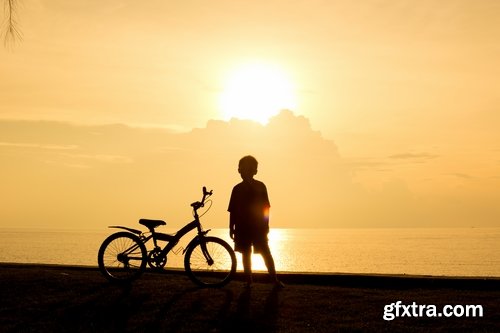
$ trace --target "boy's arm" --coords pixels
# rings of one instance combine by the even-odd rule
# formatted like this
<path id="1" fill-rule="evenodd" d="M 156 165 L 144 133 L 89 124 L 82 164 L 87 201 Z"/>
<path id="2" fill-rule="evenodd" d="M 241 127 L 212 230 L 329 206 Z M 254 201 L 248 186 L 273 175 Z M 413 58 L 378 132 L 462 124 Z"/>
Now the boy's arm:
<path id="1" fill-rule="evenodd" d="M 266 228 L 266 232 L 269 233 L 269 227 L 270 207 L 270 203 L 268 194 L 267 189 L 267 188 L 264 183 L 263 186 L 263 194 L 264 214 L 264 223 Z"/>
<path id="2" fill-rule="evenodd" d="M 234 214 L 230 213 L 229 233 L 231 239 L 234 239 L 235 225 L 235 218 Z"/>
<path id="3" fill-rule="evenodd" d="M 269 219 L 270 207 L 268 206 L 264 208 L 264 224 L 266 228 L 266 233 L 269 233 Z"/>
<path id="4" fill-rule="evenodd" d="M 235 188 L 233 188 L 230 198 L 229 202 L 228 211 L 230 213 L 229 230 L 229 234 L 231 239 L 234 239 L 235 226 L 236 222 L 236 218 L 234 213 L 233 212 L 235 209 Z"/>

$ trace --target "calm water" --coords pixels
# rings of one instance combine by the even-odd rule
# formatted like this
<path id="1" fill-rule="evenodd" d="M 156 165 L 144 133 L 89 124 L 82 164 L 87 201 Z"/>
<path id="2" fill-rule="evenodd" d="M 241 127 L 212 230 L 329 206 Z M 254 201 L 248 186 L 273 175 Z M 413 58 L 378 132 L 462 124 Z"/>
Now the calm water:
<path id="1" fill-rule="evenodd" d="M 311 272 L 382 273 L 462 276 L 493 276 L 500 277 L 500 228 L 457 228 L 455 229 L 272 229 L 270 236 L 271 247 L 278 271 Z M 0 229 L 0 262 L 37 263 L 96 266 L 98 248 L 102 242 L 112 231 L 105 229 L 99 232 L 81 231 L 35 231 Z M 182 255 L 169 254 L 167 267 L 182 267 Z M 211 230 L 210 234 L 219 236 L 231 243 L 227 235 L 227 229 Z M 265 270 L 261 257 L 256 256 L 253 261 L 255 270 Z M 181 250 L 194 234 L 190 234 L 176 249 Z M 241 257 L 238 262 L 241 270 Z"/>

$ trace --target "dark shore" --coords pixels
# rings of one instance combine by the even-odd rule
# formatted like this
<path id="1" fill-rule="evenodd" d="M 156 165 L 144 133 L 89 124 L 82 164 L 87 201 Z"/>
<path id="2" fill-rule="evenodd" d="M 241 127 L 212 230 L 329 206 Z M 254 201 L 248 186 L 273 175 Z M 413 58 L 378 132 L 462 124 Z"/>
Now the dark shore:
<path id="1" fill-rule="evenodd" d="M 264 274 L 257 274 L 254 286 L 250 289 L 245 288 L 240 276 L 223 289 L 199 289 L 181 272 L 147 273 L 129 286 L 113 285 L 103 278 L 97 268 L 44 265 L 0 264 L 0 332 L 279 332 L 396 331 L 422 332 L 437 331 L 500 332 L 500 278 L 455 278 L 415 276 L 340 274 L 282 274 L 282 280 L 288 285 L 282 290 L 274 289 Z M 444 305 L 483 305 L 483 317 L 437 318 L 396 317 L 391 321 L 383 320 L 384 306 L 401 300 L 403 304 L 436 305 L 439 312 Z"/>

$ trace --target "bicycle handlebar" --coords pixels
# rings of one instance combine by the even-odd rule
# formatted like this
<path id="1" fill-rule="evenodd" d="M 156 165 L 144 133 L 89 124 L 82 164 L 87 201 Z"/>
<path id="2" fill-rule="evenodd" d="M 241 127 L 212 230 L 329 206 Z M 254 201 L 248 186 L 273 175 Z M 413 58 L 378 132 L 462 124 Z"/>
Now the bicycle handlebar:
<path id="1" fill-rule="evenodd" d="M 205 201 L 205 200 L 213 194 L 213 190 L 207 191 L 206 187 L 204 185 L 203 187 L 203 196 L 201 201 L 194 202 L 191 204 L 191 208 L 192 206 L 194 210 L 200 209 L 198 208 L 204 207 Z"/>

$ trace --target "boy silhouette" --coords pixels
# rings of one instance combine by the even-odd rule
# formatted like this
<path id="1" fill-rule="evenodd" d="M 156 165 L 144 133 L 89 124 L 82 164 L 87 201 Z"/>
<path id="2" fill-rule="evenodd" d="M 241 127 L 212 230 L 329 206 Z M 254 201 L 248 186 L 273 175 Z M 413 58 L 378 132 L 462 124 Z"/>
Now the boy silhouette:
<path id="1" fill-rule="evenodd" d="M 270 206 L 267 189 L 264 183 L 253 178 L 257 173 L 258 161 L 252 156 L 245 156 L 239 160 L 238 172 L 240 173 L 242 180 L 239 184 L 235 185 L 232 191 L 228 209 L 230 216 L 229 230 L 231 239 L 235 241 L 235 251 L 242 252 L 242 260 L 248 288 L 252 283 L 252 271 L 251 262 L 252 246 L 255 253 L 261 253 L 268 271 L 276 286 L 281 288 L 285 285 L 278 279 L 273 258 L 271 254 L 268 242 L 269 224 L 269 210 Z"/>

